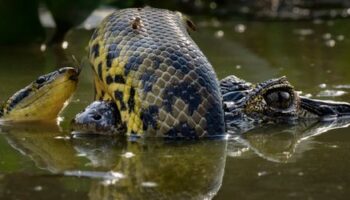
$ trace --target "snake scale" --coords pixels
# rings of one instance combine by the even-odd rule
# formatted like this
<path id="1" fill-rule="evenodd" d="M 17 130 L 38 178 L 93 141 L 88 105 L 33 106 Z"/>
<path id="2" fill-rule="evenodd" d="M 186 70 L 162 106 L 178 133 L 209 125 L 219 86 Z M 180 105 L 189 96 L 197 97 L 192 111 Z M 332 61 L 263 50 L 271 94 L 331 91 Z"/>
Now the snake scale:
<path id="1" fill-rule="evenodd" d="M 128 136 L 146 134 L 151 136 L 190 137 L 199 137 L 224 134 L 225 129 L 221 95 L 217 78 L 211 65 L 195 43 L 188 34 L 188 29 L 193 28 L 192 24 L 182 13 L 152 8 L 132 8 L 118 11 L 106 17 L 93 34 L 89 44 L 89 59 L 92 63 L 95 75 L 95 100 L 112 101 L 116 103 L 121 123 L 126 126 Z"/>

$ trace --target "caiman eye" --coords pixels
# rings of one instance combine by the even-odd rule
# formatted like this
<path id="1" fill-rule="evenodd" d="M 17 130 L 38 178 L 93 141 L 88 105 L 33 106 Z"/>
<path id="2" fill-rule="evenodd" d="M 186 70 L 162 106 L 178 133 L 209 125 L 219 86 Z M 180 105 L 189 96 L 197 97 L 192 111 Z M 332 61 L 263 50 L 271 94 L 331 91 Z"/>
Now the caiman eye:
<path id="1" fill-rule="evenodd" d="M 36 81 L 36 83 L 40 85 L 41 84 L 45 82 L 47 80 L 43 77 L 39 77 Z"/>
<path id="2" fill-rule="evenodd" d="M 280 109 L 285 109 L 289 108 L 292 104 L 292 94 L 291 96 L 290 92 L 284 91 L 273 91 L 268 93 L 267 93 L 264 98 L 266 102 L 270 107 Z"/>

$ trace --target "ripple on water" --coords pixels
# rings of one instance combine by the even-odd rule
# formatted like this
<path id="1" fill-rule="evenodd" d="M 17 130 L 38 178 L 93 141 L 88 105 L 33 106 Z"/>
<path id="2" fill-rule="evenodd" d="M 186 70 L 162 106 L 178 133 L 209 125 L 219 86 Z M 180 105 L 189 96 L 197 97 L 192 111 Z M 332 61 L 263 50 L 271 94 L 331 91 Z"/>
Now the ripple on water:
<path id="1" fill-rule="evenodd" d="M 65 171 L 64 174 L 65 176 L 82 177 L 93 178 L 98 179 L 109 180 L 118 181 L 123 178 L 125 178 L 125 175 L 119 172 L 113 171 L 104 172 L 102 171 L 88 171 L 74 170 L 72 171 Z"/>
<path id="2" fill-rule="evenodd" d="M 296 34 L 302 36 L 306 36 L 314 34 L 314 30 L 310 29 L 296 29 L 293 31 L 295 35 Z"/>
<path id="3" fill-rule="evenodd" d="M 331 90 L 327 89 L 329 90 L 324 90 L 320 92 L 315 96 L 320 97 L 335 97 L 344 96 L 342 95 L 347 94 L 347 92 L 342 90 Z"/>
<path id="4" fill-rule="evenodd" d="M 326 40 L 325 43 L 326 46 L 329 47 L 334 47 L 336 45 L 336 41 L 332 39 L 328 40 Z"/>
<path id="5" fill-rule="evenodd" d="M 37 191 L 38 192 L 43 190 L 43 187 L 40 185 L 34 187 L 34 191 Z"/>
<path id="6" fill-rule="evenodd" d="M 153 182 L 142 182 L 141 186 L 142 185 L 144 187 L 156 187 L 159 185 L 157 183 Z"/>
<path id="7" fill-rule="evenodd" d="M 122 156 L 126 158 L 131 158 L 135 156 L 135 154 L 131 152 L 127 152 L 122 155 Z"/>
<path id="8" fill-rule="evenodd" d="M 343 85 L 338 85 L 334 86 L 334 88 L 339 89 L 350 89 L 350 84 L 345 84 Z"/>
<path id="9" fill-rule="evenodd" d="M 234 28 L 237 33 L 244 33 L 246 29 L 246 26 L 243 24 L 237 24 Z"/>

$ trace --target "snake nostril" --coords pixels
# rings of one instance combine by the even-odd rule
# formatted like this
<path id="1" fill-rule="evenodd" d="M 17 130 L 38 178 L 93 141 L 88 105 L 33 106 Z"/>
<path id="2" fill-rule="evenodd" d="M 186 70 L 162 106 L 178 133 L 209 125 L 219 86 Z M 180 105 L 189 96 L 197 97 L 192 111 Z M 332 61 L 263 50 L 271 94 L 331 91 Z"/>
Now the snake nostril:
<path id="1" fill-rule="evenodd" d="M 92 117 L 93 119 L 97 121 L 101 119 L 102 118 L 101 115 L 97 114 L 94 114 Z"/>

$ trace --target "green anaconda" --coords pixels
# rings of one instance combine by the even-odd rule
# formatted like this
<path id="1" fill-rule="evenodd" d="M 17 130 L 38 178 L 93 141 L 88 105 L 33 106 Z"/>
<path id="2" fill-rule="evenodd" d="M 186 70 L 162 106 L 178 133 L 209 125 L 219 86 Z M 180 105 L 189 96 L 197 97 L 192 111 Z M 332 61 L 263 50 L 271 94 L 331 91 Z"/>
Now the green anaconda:
<path id="1" fill-rule="evenodd" d="M 0 108 L 0 117 L 1 121 L 25 121 L 48 120 L 56 119 L 58 114 L 62 109 L 67 101 L 72 95 L 76 89 L 78 81 L 79 69 L 69 67 L 65 67 L 45 75 L 40 76 L 34 81 L 24 88 L 20 90 L 10 97 Z"/>
<path id="2" fill-rule="evenodd" d="M 82 112 L 78 114 L 73 122 L 74 129 L 78 132 L 95 132 L 103 134 L 113 134 L 118 133 L 130 136 L 151 136 L 197 138 L 203 137 L 224 136 L 226 130 L 231 128 L 248 129 L 258 123 L 278 121 L 305 119 L 320 119 L 346 116 L 350 116 L 350 105 L 346 103 L 314 100 L 299 96 L 292 86 L 285 77 L 270 80 L 257 84 L 252 84 L 231 75 L 219 82 L 212 67 L 204 55 L 188 34 L 187 30 L 193 28 L 193 24 L 178 12 L 152 8 L 131 8 L 117 11 L 106 17 L 93 34 L 89 46 L 89 56 L 94 72 L 95 101 Z M 52 81 L 42 83 L 55 92 L 38 99 L 40 92 L 35 93 L 32 98 L 21 98 L 26 95 L 26 90 L 18 92 L 15 98 L 10 98 L 1 111 L 3 120 L 12 116 L 11 120 L 26 119 L 26 115 L 34 115 L 39 116 L 45 112 L 54 115 L 47 107 L 59 105 L 67 99 L 74 89 L 65 91 L 57 87 L 52 87 Z M 20 105 L 33 106 L 24 115 L 16 116 L 14 108 Z M 79 73 L 75 70 L 74 81 Z M 62 99 L 55 103 L 52 99 Z M 39 87 L 37 92 L 46 87 Z M 36 101 L 46 106 L 41 107 Z"/>
<path id="3" fill-rule="evenodd" d="M 187 29 L 191 28 L 189 21 L 178 12 L 152 8 L 132 8 L 118 11 L 106 17 L 93 34 L 89 46 L 89 57 L 95 73 L 95 100 L 110 100 L 116 103 L 121 122 L 127 128 L 126 135 L 139 135 L 145 133 L 151 136 L 174 136 L 180 134 L 198 136 L 221 135 L 225 132 L 224 115 L 219 86 L 214 70 L 204 55 L 188 34 Z"/>

